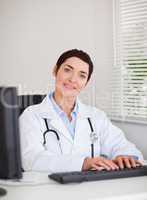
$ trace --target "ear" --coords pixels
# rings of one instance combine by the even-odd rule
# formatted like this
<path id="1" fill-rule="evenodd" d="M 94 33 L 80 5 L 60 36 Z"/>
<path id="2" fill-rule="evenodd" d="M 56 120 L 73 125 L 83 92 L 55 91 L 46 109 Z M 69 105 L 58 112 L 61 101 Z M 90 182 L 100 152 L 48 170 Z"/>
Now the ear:
<path id="1" fill-rule="evenodd" d="M 56 76 L 56 72 L 57 66 L 56 64 L 53 68 L 53 69 L 52 73 L 55 78 Z"/>

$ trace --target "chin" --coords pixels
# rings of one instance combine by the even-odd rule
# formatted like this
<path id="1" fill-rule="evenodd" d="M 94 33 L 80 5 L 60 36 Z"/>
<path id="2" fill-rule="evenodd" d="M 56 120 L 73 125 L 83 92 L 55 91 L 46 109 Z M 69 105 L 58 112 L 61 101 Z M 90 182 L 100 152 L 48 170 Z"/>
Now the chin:
<path id="1" fill-rule="evenodd" d="M 62 93 L 64 97 L 77 97 L 78 96 L 77 92 L 69 90 L 68 91 L 66 90 L 65 92 L 65 89 Z"/>

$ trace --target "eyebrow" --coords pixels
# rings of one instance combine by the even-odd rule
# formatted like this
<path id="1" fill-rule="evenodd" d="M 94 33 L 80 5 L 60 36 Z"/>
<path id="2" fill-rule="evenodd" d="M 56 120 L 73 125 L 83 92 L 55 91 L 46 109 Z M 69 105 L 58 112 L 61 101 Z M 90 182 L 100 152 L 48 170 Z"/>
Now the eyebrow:
<path id="1" fill-rule="evenodd" d="M 72 69 L 74 69 L 73 66 L 72 66 L 68 64 L 65 65 Z M 80 71 L 80 73 L 88 75 L 88 73 L 84 71 Z"/>

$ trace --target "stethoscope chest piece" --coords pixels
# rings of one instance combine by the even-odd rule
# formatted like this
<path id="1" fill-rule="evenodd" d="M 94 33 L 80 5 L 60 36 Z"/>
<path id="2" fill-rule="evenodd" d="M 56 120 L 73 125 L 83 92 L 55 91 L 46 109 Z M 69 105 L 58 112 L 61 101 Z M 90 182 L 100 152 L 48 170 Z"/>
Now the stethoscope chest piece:
<path id="1" fill-rule="evenodd" d="M 91 118 L 87 118 L 90 126 L 91 131 L 90 135 L 91 145 L 91 156 L 93 159 L 94 155 L 94 143 L 98 140 L 98 136 L 97 135 L 95 131 L 94 133 L 94 131 L 91 120 L 89 119 Z"/>
<path id="2" fill-rule="evenodd" d="M 91 132 L 90 135 L 90 139 L 92 144 L 94 144 L 98 139 L 98 137 L 96 133 L 95 132 Z"/>

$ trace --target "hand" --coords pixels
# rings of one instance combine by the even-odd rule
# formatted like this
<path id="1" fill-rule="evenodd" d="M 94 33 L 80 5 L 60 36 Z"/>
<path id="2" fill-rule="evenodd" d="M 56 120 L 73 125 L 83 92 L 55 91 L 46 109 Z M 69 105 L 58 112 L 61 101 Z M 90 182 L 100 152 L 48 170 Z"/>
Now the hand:
<path id="1" fill-rule="evenodd" d="M 137 160 L 136 160 L 131 156 L 117 156 L 113 161 L 118 165 L 120 169 L 124 169 L 125 167 L 130 168 L 134 168 L 138 166 L 141 166 L 143 164 Z"/>
<path id="2" fill-rule="evenodd" d="M 100 171 L 104 169 L 109 170 L 107 171 L 112 170 L 120 169 L 119 168 L 116 163 L 112 161 L 102 157 L 95 157 L 93 158 L 85 158 L 85 160 L 84 160 L 82 169 L 83 171 L 86 170 L 96 170 Z"/>

